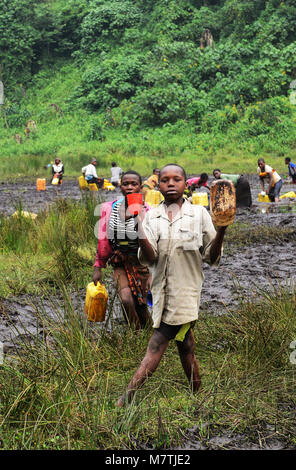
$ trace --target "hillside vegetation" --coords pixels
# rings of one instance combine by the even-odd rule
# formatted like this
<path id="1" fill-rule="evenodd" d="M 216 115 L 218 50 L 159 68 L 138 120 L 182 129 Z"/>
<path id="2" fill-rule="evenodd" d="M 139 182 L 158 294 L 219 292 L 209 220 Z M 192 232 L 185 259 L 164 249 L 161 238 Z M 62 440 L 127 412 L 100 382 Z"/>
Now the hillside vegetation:
<path id="1" fill-rule="evenodd" d="M 210 171 L 218 165 L 225 171 L 255 172 L 257 158 L 264 155 L 278 170 L 284 171 L 284 155 L 294 158 L 296 143 L 296 22 L 296 6 L 294 0 L 201 0 L 133 0 L 2 0 L 0 4 L 0 62 L 6 102 L 0 108 L 0 167 L 2 176 L 47 174 L 44 166 L 58 156 L 64 160 L 67 175 L 77 175 L 91 157 L 96 156 L 101 173 L 108 175 L 111 162 L 115 159 L 124 169 L 131 166 L 146 174 L 154 167 L 170 161 L 179 161 L 190 172 Z M 31 129 L 28 139 L 24 131 L 29 120 L 34 120 L 37 128 Z M 16 139 L 17 133 L 21 138 L 21 144 Z"/>

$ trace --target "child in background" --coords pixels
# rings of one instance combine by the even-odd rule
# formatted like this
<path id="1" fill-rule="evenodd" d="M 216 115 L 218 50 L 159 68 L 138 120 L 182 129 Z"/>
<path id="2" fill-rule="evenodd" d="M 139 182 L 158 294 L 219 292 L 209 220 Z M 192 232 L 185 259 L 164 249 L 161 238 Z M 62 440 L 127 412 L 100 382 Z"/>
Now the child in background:
<path id="1" fill-rule="evenodd" d="M 294 184 L 296 184 L 296 163 L 295 165 L 292 161 L 291 163 L 291 158 L 287 157 L 285 159 L 285 164 L 288 165 L 289 176 L 291 177 L 293 185 Z"/>
<path id="2" fill-rule="evenodd" d="M 204 207 L 191 205 L 183 196 L 186 183 L 186 175 L 183 168 L 175 164 L 168 164 L 160 171 L 159 188 L 164 197 L 164 201 L 156 208 L 150 210 L 146 215 L 143 223 L 143 212 L 138 215 L 139 247 L 138 257 L 141 264 L 149 266 L 152 273 L 153 319 L 153 325 L 154 331 L 151 338 L 144 358 L 129 384 L 126 393 L 121 396 L 117 402 L 117 406 L 122 407 L 126 402 L 130 402 L 135 392 L 156 369 L 171 339 L 176 340 L 182 366 L 194 392 L 198 390 L 201 384 L 198 365 L 194 352 L 194 339 L 192 328 L 198 316 L 201 289 L 203 280 L 202 263 L 217 264 L 220 258 L 223 239 L 226 227 L 219 227 L 216 232 L 209 214 Z"/>
<path id="3" fill-rule="evenodd" d="M 123 170 L 119 167 L 117 166 L 116 162 L 112 162 L 111 173 L 111 178 L 110 180 L 113 185 L 113 186 L 117 187 L 118 186 L 120 182 L 120 178 L 123 172 Z"/>

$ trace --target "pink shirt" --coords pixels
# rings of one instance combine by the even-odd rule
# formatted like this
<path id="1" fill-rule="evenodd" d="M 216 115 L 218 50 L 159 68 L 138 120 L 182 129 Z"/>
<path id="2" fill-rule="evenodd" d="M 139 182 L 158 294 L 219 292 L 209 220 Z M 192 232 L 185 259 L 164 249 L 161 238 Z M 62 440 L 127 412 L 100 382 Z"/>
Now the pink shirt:
<path id="1" fill-rule="evenodd" d="M 200 177 L 193 177 L 187 180 L 188 187 L 189 186 L 193 185 L 191 184 L 196 184 L 200 181 Z M 208 186 L 207 182 L 203 183 L 202 182 L 201 186 L 205 186 L 206 188 Z"/>

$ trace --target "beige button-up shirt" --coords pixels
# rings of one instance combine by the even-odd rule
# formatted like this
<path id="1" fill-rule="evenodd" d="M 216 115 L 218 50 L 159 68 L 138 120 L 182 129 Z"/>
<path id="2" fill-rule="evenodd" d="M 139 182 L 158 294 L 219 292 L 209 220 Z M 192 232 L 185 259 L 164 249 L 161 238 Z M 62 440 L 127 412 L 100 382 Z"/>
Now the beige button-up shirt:
<path id="1" fill-rule="evenodd" d="M 153 327 L 158 328 L 161 321 L 171 325 L 181 325 L 197 319 L 200 301 L 200 294 L 204 276 L 202 270 L 203 260 L 211 265 L 210 256 L 211 241 L 215 238 L 216 232 L 209 214 L 204 207 L 192 204 L 185 200 L 180 210 L 171 223 L 166 212 L 164 203 L 146 213 L 143 226 L 146 235 L 155 252 L 157 259 L 152 265 L 148 263 L 140 247 L 138 254 L 140 263 L 148 266 L 152 274 L 153 320 Z M 214 264 L 218 264 L 218 258 Z"/>

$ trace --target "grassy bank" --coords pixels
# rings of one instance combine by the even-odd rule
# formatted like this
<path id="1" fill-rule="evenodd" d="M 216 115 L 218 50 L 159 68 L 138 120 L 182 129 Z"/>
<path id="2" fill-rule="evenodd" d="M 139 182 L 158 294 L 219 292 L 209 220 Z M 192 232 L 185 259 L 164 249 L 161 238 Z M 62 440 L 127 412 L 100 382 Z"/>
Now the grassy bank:
<path id="1" fill-rule="evenodd" d="M 203 384 L 202 389 L 196 396 L 190 392 L 174 344 L 170 345 L 157 372 L 136 395 L 133 403 L 121 411 L 115 407 L 116 398 L 121 394 L 144 353 L 150 333 L 149 329 L 136 334 L 127 329 L 121 331 L 114 327 L 112 334 L 99 330 L 96 324 L 93 329 L 75 311 L 66 294 L 65 308 L 57 308 L 57 320 L 50 320 L 45 312 L 39 311 L 38 321 L 44 332 L 42 338 L 27 340 L 21 352 L 5 361 L 0 368 L 1 383 L 6 385 L 0 388 L 0 402 L 1 448 L 6 449 L 125 449 L 151 445 L 155 448 L 170 448 L 183 440 L 187 429 L 196 424 L 196 438 L 206 442 L 210 435 L 219 433 L 222 429 L 246 434 L 253 442 L 258 442 L 258 432 L 263 435 L 267 425 L 275 431 L 271 434 L 295 446 L 295 413 L 294 390 L 296 368 L 289 360 L 291 350 L 288 345 L 296 338 L 295 320 L 296 296 L 281 289 L 269 294 L 261 292 L 258 296 L 244 301 L 236 312 L 215 318 L 203 314 L 196 325 L 195 334 Z"/>
<path id="2" fill-rule="evenodd" d="M 77 176 L 92 157 L 97 157 L 99 174 L 109 177 L 111 164 L 115 160 L 123 169 L 134 168 L 145 176 L 155 167 L 171 162 L 177 162 L 185 167 L 188 173 L 211 172 L 217 167 L 228 173 L 255 173 L 257 166 L 257 158 L 264 157 L 275 169 L 286 174 L 287 169 L 284 163 L 284 157 L 295 158 L 296 136 L 296 109 L 288 97 L 280 96 L 257 102 L 253 104 L 227 105 L 223 108 L 204 112 L 201 120 L 198 124 L 191 120 L 180 120 L 175 123 L 166 123 L 161 126 L 149 127 L 139 126 L 135 123 L 128 123 L 127 117 L 130 112 L 129 106 L 124 102 L 118 107 L 104 113 L 92 113 L 77 104 L 74 106 L 69 97 L 69 90 L 73 90 L 79 82 L 80 72 L 71 63 L 40 71 L 35 77 L 34 84 L 20 101 L 17 113 L 10 105 L 11 110 L 7 117 L 9 128 L 5 124 L 3 113 L 0 117 L 0 176 L 2 180 L 12 176 L 47 176 L 49 171 L 43 168 L 57 157 L 62 159 L 65 165 L 66 175 Z M 29 119 L 34 119 L 37 129 L 31 129 L 29 140 L 25 137 L 24 130 Z M 15 133 L 22 137 L 22 141 L 19 145 L 14 138 Z M 51 109 L 52 102 L 59 106 L 60 112 Z"/>
<path id="3" fill-rule="evenodd" d="M 94 228 L 98 219 L 95 213 L 95 208 L 100 202 L 100 198 L 94 199 L 90 195 L 85 195 L 80 202 L 62 199 L 58 199 L 48 210 L 40 211 L 37 218 L 33 220 L 22 215 L 22 206 L 17 207 L 18 217 L 12 217 L 0 216 L 0 296 L 6 296 L 10 294 L 31 293 L 38 294 L 41 282 L 51 288 L 58 289 L 63 282 L 70 286 L 79 288 L 85 286 L 87 281 L 92 277 L 93 265 L 96 249 L 96 239 L 94 235 Z"/>

